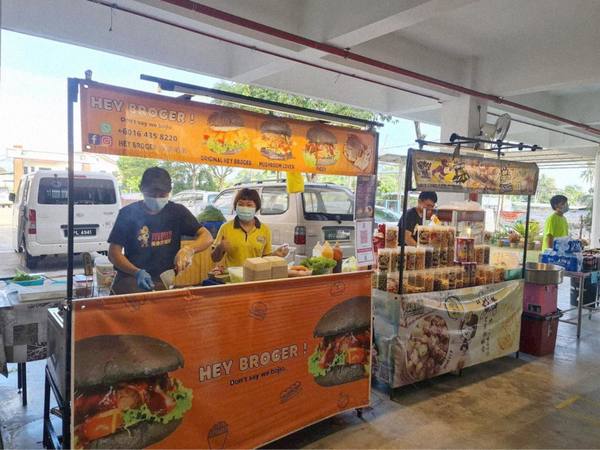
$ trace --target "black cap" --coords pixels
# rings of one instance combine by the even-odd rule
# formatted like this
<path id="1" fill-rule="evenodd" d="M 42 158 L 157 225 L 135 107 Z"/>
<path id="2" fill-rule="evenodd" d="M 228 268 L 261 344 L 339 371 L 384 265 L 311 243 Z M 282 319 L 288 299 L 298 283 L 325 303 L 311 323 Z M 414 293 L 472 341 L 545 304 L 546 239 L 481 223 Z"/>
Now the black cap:
<path id="1" fill-rule="evenodd" d="M 144 171 L 140 184 L 140 191 L 149 191 L 162 193 L 171 191 L 172 187 L 171 178 L 169 174 L 165 169 L 158 167 L 151 167 Z"/>

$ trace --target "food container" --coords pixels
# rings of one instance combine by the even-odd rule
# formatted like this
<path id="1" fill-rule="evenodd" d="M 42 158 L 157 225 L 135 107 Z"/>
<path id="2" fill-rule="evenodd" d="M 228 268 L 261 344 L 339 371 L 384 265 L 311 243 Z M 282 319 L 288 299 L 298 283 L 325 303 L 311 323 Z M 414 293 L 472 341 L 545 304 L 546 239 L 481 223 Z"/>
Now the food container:
<path id="1" fill-rule="evenodd" d="M 416 269 L 416 247 L 405 247 L 406 266 L 406 270 L 410 271 Z"/>
<path id="2" fill-rule="evenodd" d="M 562 284 L 564 269 L 558 265 L 538 263 L 528 262 L 526 264 L 525 277 L 525 281 L 529 283 L 540 284 L 546 285 L 547 284 Z"/>
<path id="3" fill-rule="evenodd" d="M 452 268 L 455 270 L 456 274 L 456 289 L 460 289 L 464 287 L 464 272 L 463 268 L 459 266 L 459 267 Z"/>
<path id="4" fill-rule="evenodd" d="M 438 226 L 433 226 L 431 227 L 430 228 L 430 245 L 431 245 L 438 248 L 441 247 L 442 237 L 442 227 Z"/>
<path id="5" fill-rule="evenodd" d="M 401 265 L 403 269 L 406 269 L 406 253 L 402 256 L 401 255 L 401 249 L 402 248 L 398 247 L 398 256 L 397 269 L 399 272 Z M 405 246 L 405 250 L 406 252 L 406 247 Z"/>
<path id="6" fill-rule="evenodd" d="M 440 240 L 440 246 L 443 247 L 447 248 L 449 244 L 449 227 L 445 226 L 441 227 L 439 227 L 440 229 L 440 237 L 439 242 Z"/>
<path id="7" fill-rule="evenodd" d="M 454 264 L 455 260 L 455 251 L 453 246 L 449 246 L 447 249 L 448 254 L 447 255 L 448 265 L 450 265 Z"/>
<path id="8" fill-rule="evenodd" d="M 115 275 L 116 275 L 113 264 L 109 261 L 108 257 L 101 256 L 94 259 L 95 270 L 96 284 L 100 289 L 105 288 L 110 288 L 112 285 Z"/>
<path id="9" fill-rule="evenodd" d="M 269 262 L 271 266 L 271 272 L 270 279 L 280 279 L 288 277 L 288 269 L 286 260 L 284 258 L 277 256 L 267 256 L 262 259 Z"/>
<path id="10" fill-rule="evenodd" d="M 485 264 L 484 261 L 485 260 L 484 256 L 484 250 L 482 245 L 475 245 L 474 249 L 475 253 L 475 261 L 479 264 Z"/>
<path id="11" fill-rule="evenodd" d="M 439 264 L 442 267 L 446 267 L 448 264 L 448 251 L 447 247 L 441 247 L 439 250 L 440 253 Z"/>
<path id="12" fill-rule="evenodd" d="M 386 272 L 389 270 L 389 266 L 391 257 L 391 249 L 387 248 L 379 249 L 379 250 L 377 254 L 377 266 L 380 271 Z"/>
<path id="13" fill-rule="evenodd" d="M 434 276 L 432 271 L 430 270 L 426 270 L 423 275 L 424 281 L 424 288 L 425 292 L 430 292 L 434 291 Z"/>
<path id="14" fill-rule="evenodd" d="M 43 276 L 39 276 L 38 278 L 31 280 L 19 280 L 21 281 L 10 279 L 10 283 L 16 284 L 22 286 L 40 286 L 44 284 L 44 278 Z"/>
<path id="15" fill-rule="evenodd" d="M 396 247 L 390 249 L 390 257 L 388 269 L 389 272 L 394 272 L 398 271 L 399 267 L 398 265 L 400 250 L 400 248 L 396 246 Z"/>
<path id="16" fill-rule="evenodd" d="M 425 246 L 427 247 L 423 247 L 425 251 L 425 266 L 426 268 L 430 268 L 432 267 L 433 257 L 433 247 L 429 246 Z"/>
<path id="17" fill-rule="evenodd" d="M 424 293 L 425 289 L 425 278 L 423 269 L 418 271 L 415 271 L 415 286 L 418 288 L 423 290 Z"/>
<path id="18" fill-rule="evenodd" d="M 426 252 L 425 248 L 421 247 L 417 247 L 415 251 L 416 252 L 415 261 L 415 269 L 420 270 L 421 270 L 425 269 L 426 265 Z"/>
<path id="19" fill-rule="evenodd" d="M 287 271 L 288 277 L 301 277 L 308 276 L 312 275 L 312 270 L 303 266 L 290 266 Z M 236 282 L 238 281 L 234 281 L 233 276 L 231 270 L 233 268 L 229 268 L 232 283 Z M 242 280 L 243 282 L 243 278 L 242 276 Z"/>
<path id="20" fill-rule="evenodd" d="M 476 282 L 476 270 L 477 266 L 476 263 L 467 262 L 465 263 L 461 263 L 464 272 L 463 275 L 463 287 L 467 287 L 474 286 Z"/>
<path id="21" fill-rule="evenodd" d="M 486 265 L 484 265 L 485 284 L 493 284 L 495 279 L 495 270 L 492 266 Z"/>
<path id="22" fill-rule="evenodd" d="M 485 275 L 486 268 L 482 265 L 477 265 L 475 271 L 475 284 L 476 286 L 480 286 L 486 284 L 486 273 Z"/>
<path id="23" fill-rule="evenodd" d="M 92 279 L 83 275 L 76 275 L 74 278 L 74 289 L 75 297 L 80 298 L 84 298 L 92 296 Z"/>
<path id="24" fill-rule="evenodd" d="M 495 266 L 493 267 L 494 275 L 494 283 L 496 283 L 503 282 L 505 273 L 504 268 L 503 268 L 499 266 Z"/>
<path id="25" fill-rule="evenodd" d="M 256 281 L 269 280 L 271 276 L 271 263 L 263 258 L 256 257 L 258 258 L 249 258 L 244 261 L 243 268 L 243 277 L 245 282 Z"/>
<path id="26" fill-rule="evenodd" d="M 439 268 L 431 271 L 433 278 L 433 290 L 436 291 L 441 291 L 442 289 L 441 283 L 442 277 L 442 275 Z"/>
<path id="27" fill-rule="evenodd" d="M 452 267 L 447 269 L 448 279 L 448 290 L 452 290 L 456 289 L 456 279 L 457 277 L 455 268 Z"/>
<path id="28" fill-rule="evenodd" d="M 430 227 L 420 225 L 416 227 L 417 237 L 417 241 L 420 247 L 421 246 L 426 246 L 430 245 L 431 234 L 429 233 L 431 232 Z"/>
<path id="29" fill-rule="evenodd" d="M 432 262 L 431 266 L 432 268 L 436 268 L 440 267 L 440 249 L 437 247 L 431 247 L 432 249 Z"/>
<path id="30" fill-rule="evenodd" d="M 483 245 L 484 253 L 484 264 L 488 264 L 490 263 L 490 259 L 491 247 L 488 245 Z"/>
<path id="31" fill-rule="evenodd" d="M 399 272 L 388 272 L 387 277 L 387 281 L 386 290 L 389 292 L 393 293 L 397 293 L 399 288 Z"/>
<path id="32" fill-rule="evenodd" d="M 449 269 L 447 268 L 442 268 L 438 269 L 440 273 L 440 290 L 444 291 L 449 290 Z"/>
<path id="33" fill-rule="evenodd" d="M 449 227 L 447 228 L 448 236 L 448 246 L 454 248 L 455 244 L 456 231 L 454 227 Z"/>
<path id="34" fill-rule="evenodd" d="M 384 291 L 388 290 L 387 289 L 387 272 L 378 271 L 374 271 L 372 275 L 372 286 L 374 289 L 378 289 Z"/>
<path id="35" fill-rule="evenodd" d="M 398 245 L 398 227 L 396 226 L 388 226 L 386 227 L 385 236 L 385 247 L 388 248 L 396 248 Z"/>
<path id="36" fill-rule="evenodd" d="M 455 257 L 457 261 L 462 262 L 474 262 L 474 238 L 458 237 L 456 240 L 456 244 Z"/>

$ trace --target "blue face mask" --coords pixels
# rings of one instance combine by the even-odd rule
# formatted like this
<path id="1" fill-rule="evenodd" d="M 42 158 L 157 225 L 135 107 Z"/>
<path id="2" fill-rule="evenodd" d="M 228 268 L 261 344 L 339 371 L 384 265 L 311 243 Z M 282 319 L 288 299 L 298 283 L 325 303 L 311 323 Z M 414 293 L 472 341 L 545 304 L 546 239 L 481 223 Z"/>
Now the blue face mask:
<path id="1" fill-rule="evenodd" d="M 561 211 L 563 214 L 568 212 L 570 210 L 569 205 L 570 204 L 566 203 L 561 207 Z"/>
<path id="2" fill-rule="evenodd" d="M 167 204 L 169 200 L 168 197 L 151 197 L 144 194 L 144 204 L 151 212 L 156 213 L 160 212 Z"/>
<path id="3" fill-rule="evenodd" d="M 240 220 L 246 222 L 253 220 L 255 216 L 255 212 L 256 212 L 254 207 L 238 206 L 236 208 L 236 213 Z"/>

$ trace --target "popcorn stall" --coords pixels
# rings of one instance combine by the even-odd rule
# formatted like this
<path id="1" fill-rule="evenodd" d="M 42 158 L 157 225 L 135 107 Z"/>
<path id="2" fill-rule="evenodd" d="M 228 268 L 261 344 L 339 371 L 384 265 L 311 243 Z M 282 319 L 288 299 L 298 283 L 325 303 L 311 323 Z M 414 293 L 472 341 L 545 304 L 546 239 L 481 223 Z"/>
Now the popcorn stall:
<path id="1" fill-rule="evenodd" d="M 490 246 L 485 243 L 483 222 L 484 216 L 477 211 L 460 211 L 460 204 L 455 208 L 423 213 L 422 224 L 417 226 L 417 246 L 398 246 L 397 235 L 405 235 L 404 222 L 399 230 L 388 228 L 383 248 L 377 249 L 377 267 L 372 276 L 374 315 L 374 376 L 392 389 L 445 373 L 455 371 L 518 351 L 523 297 L 523 271 L 506 271 L 504 267 L 490 264 Z M 529 219 L 529 202 L 537 187 L 538 173 L 537 165 L 500 160 L 500 150 L 497 157 L 463 156 L 459 150 L 452 153 L 425 151 L 421 149 L 408 151 L 403 211 L 406 215 L 408 192 L 413 191 L 447 191 L 471 194 L 526 195 L 528 199 L 527 223 Z M 522 258 L 525 263 L 527 245 Z"/>

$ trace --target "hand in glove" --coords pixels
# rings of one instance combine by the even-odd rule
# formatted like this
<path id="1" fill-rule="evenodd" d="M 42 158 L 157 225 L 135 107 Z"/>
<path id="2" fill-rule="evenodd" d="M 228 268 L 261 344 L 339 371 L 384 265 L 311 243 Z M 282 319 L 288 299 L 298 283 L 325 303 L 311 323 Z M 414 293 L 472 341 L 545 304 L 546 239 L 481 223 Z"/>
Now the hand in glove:
<path id="1" fill-rule="evenodd" d="M 175 257 L 175 267 L 176 273 L 180 273 L 186 269 L 191 265 L 193 261 L 193 257 L 195 253 L 194 248 L 187 246 L 180 249 L 177 253 Z"/>
<path id="2" fill-rule="evenodd" d="M 137 285 L 139 288 L 144 290 L 149 291 L 153 290 L 155 286 L 151 276 L 146 270 L 140 269 L 135 274 Z"/>
<path id="3" fill-rule="evenodd" d="M 277 256 L 285 258 L 289 253 L 289 246 L 286 244 L 284 244 L 276 249 L 273 253 L 274 256 Z"/>

